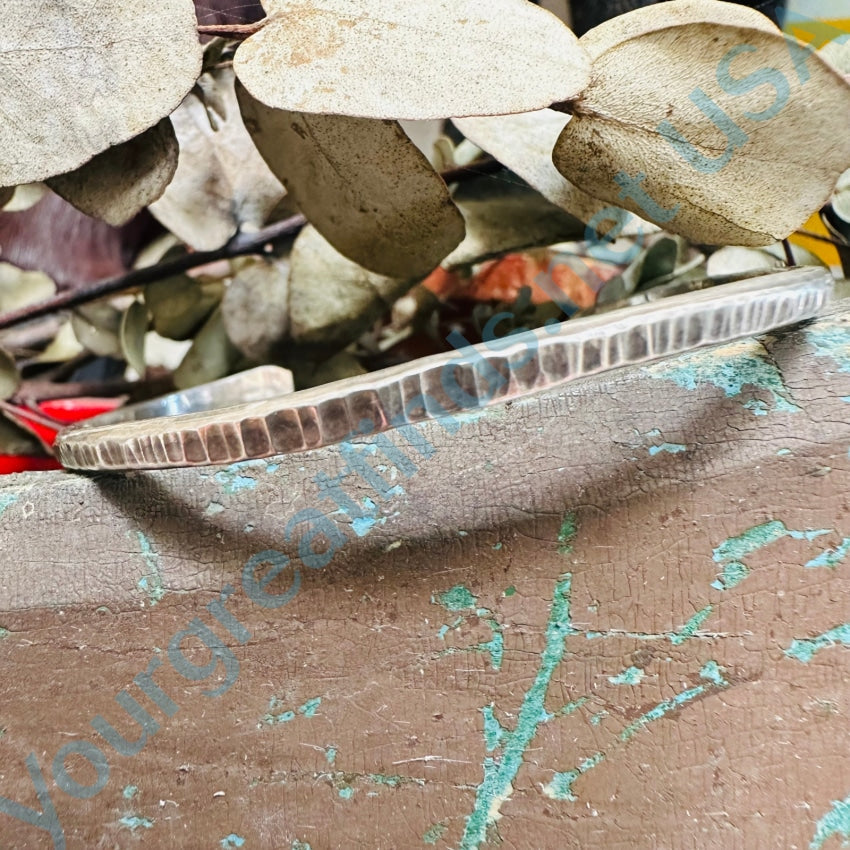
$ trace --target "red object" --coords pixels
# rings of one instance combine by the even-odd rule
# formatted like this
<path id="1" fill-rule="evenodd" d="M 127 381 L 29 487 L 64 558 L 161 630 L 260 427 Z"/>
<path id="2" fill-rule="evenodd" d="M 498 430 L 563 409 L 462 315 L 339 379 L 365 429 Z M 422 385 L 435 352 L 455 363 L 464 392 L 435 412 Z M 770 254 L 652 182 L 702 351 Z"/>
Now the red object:
<path id="1" fill-rule="evenodd" d="M 7 417 L 25 430 L 37 437 L 47 450 L 52 447 L 58 432 L 65 425 L 84 420 L 100 414 L 112 411 L 123 404 L 124 399 L 85 397 L 66 399 L 57 399 L 39 402 L 36 406 L 38 410 L 34 411 L 24 406 L 8 404 L 5 409 Z M 41 471 L 63 468 L 54 458 L 47 456 L 15 455 L 0 454 L 0 475 L 28 471 Z"/>

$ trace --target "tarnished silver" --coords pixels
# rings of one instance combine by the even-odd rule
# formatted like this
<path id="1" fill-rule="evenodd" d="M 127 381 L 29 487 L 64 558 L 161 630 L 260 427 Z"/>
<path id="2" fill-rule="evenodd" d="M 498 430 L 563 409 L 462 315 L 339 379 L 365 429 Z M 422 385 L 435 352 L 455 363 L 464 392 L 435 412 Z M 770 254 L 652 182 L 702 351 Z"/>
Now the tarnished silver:
<path id="1" fill-rule="evenodd" d="M 128 411 L 132 421 L 120 421 L 122 410 L 62 430 L 55 445 L 59 459 L 66 467 L 89 470 L 147 469 L 229 463 L 315 448 L 422 421 L 489 406 L 620 367 L 637 364 L 765 332 L 818 316 L 832 299 L 834 280 L 827 270 L 816 267 L 793 269 L 550 326 L 310 389 L 219 409 L 206 409 L 153 419 L 139 419 L 140 407 Z"/>

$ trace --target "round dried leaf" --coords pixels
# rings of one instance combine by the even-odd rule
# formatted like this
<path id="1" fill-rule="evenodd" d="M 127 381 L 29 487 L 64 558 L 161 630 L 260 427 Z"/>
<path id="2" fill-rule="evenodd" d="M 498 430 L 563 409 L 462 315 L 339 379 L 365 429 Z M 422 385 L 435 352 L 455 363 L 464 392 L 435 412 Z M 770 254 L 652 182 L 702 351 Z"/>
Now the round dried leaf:
<path id="1" fill-rule="evenodd" d="M 154 4 L 128 0 L 102 0 L 93 6 L 91 0 L 43 0 L 39 4 L 5 3 L 0 31 L 0 113 L 15 119 L 0 121 L 0 185 L 4 186 L 35 181 L 76 169 L 101 151 L 137 136 L 176 108 L 200 74 L 202 54 L 192 0 L 159 0 Z"/>
<path id="2" fill-rule="evenodd" d="M 289 325 L 289 262 L 283 259 L 251 258 L 251 262 L 243 266 L 229 283 L 222 300 L 222 314 L 225 328 L 230 339 L 245 356 L 257 362 L 264 362 L 271 359 L 279 345 L 286 339 Z"/>
<path id="3" fill-rule="evenodd" d="M 25 271 L 9 263 L 0 262 L 0 313 L 10 312 L 47 299 L 54 295 L 56 291 L 56 286 L 52 279 L 42 272 L 36 271 Z"/>
<path id="4" fill-rule="evenodd" d="M 271 107 L 315 113 L 331 113 L 375 118 L 420 119 L 519 112 L 542 108 L 576 96 L 588 82 L 588 62 L 573 33 L 554 15 L 529 3 L 512 0 L 383 0 L 377 4 L 371 0 L 276 0 L 267 4 L 270 22 L 238 48 L 234 62 L 236 73 L 252 95 Z"/>
<path id="5" fill-rule="evenodd" d="M 177 340 L 183 340 L 190 336 L 202 321 L 207 318 L 219 300 L 218 294 L 210 291 L 197 280 L 187 275 L 181 275 L 152 283 L 145 288 L 145 303 L 153 319 L 153 327 L 161 336 Z"/>
<path id="6" fill-rule="evenodd" d="M 28 210 L 44 198 L 49 191 L 47 186 L 43 183 L 39 182 L 21 185 L 12 188 L 13 194 L 12 198 L 8 200 L 3 208 L 7 212 L 19 212 Z"/>
<path id="7" fill-rule="evenodd" d="M 213 250 L 222 246 L 239 230 L 257 230 L 264 224 L 285 194 L 285 190 L 258 153 L 242 122 L 233 88 L 234 78 L 232 70 L 224 69 L 205 76 L 205 98 L 215 96 L 218 109 L 225 113 L 224 119 L 216 117 L 214 126 L 206 104 L 193 93 L 171 116 L 180 148 L 176 173 L 161 198 L 150 206 L 150 211 L 163 225 L 196 250 Z"/>
<path id="8" fill-rule="evenodd" d="M 14 359 L 11 354 L 4 349 L 0 347 L 0 400 L 5 400 L 12 396 L 17 389 L 20 383 L 20 374 Z"/>
<path id="9" fill-rule="evenodd" d="M 77 340 L 87 349 L 97 356 L 121 356 L 120 332 L 121 322 L 121 312 L 111 305 L 106 303 L 95 303 L 78 307 L 71 316 L 71 323 Z"/>
<path id="10" fill-rule="evenodd" d="M 290 258 L 289 303 L 290 335 L 294 342 L 342 347 L 353 340 L 391 307 L 392 303 L 408 291 L 416 279 L 399 279 L 378 275 L 354 263 L 338 252 L 314 227 L 309 226 L 304 228 L 295 240 Z"/>
<path id="11" fill-rule="evenodd" d="M 255 99 L 238 83 L 237 93 L 245 121 L 258 149 L 310 222 L 341 253 L 370 271 L 392 277 L 410 277 L 428 273 L 462 240 L 464 232 L 463 218 L 452 202 L 444 182 L 396 122 L 335 115 L 316 115 L 271 109 Z"/>
<path id="12" fill-rule="evenodd" d="M 625 14 L 589 32 L 582 40 L 593 61 L 592 81 L 574 107 L 574 116 L 562 132 L 552 154 L 558 170 L 588 193 L 637 213 L 675 233 L 705 244 L 767 245 L 792 233 L 825 203 L 840 173 L 850 165 L 850 137 L 843 126 L 850 107 L 850 85 L 817 55 L 786 39 L 767 19 L 752 10 L 717 0 L 679 0 Z"/>
<path id="13" fill-rule="evenodd" d="M 146 369 L 144 352 L 145 344 L 145 336 L 149 325 L 148 310 L 142 302 L 137 300 L 132 302 L 123 315 L 119 333 L 120 344 L 122 353 L 129 366 L 133 368 L 139 376 L 144 376 Z"/>
<path id="14" fill-rule="evenodd" d="M 239 361 L 241 354 L 230 341 L 225 331 L 220 308 L 217 308 L 199 332 L 179 367 L 175 370 L 173 375 L 175 386 L 179 389 L 184 389 L 224 377 L 234 368 Z"/>
<path id="15" fill-rule="evenodd" d="M 178 144 L 171 121 L 166 117 L 156 125 L 128 142 L 107 149 L 73 172 L 51 178 L 46 182 L 52 190 L 85 214 L 98 218 L 114 226 L 121 226 L 162 195 L 175 173 L 178 160 Z"/>

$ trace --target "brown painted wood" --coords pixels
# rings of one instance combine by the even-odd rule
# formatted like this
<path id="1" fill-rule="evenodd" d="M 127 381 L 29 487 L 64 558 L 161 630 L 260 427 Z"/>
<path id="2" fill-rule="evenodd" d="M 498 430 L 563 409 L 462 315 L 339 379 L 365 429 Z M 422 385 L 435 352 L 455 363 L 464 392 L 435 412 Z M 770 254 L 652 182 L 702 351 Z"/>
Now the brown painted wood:
<path id="1" fill-rule="evenodd" d="M 850 572 L 850 310 L 803 330 L 615 373 L 460 420 L 454 434 L 433 421 L 416 427 L 426 459 L 396 431 L 372 449 L 339 446 L 222 469 L 206 468 L 89 477 L 57 472 L 0 480 L 0 728 L 0 796 L 42 810 L 27 765 L 41 772 L 67 847 L 421 848 L 820 848 L 837 850 L 850 827 L 850 767 L 850 688 L 847 683 Z M 132 741 L 140 732 L 114 697 L 123 690 L 151 715 L 150 737 L 136 755 L 120 755 L 90 724 L 100 715 Z M 0 847 L 58 847 L 45 830 L 0 813 Z M 314 569 L 301 545 L 318 529 L 329 535 L 330 563 Z M 133 681 L 152 665 L 171 717 Z M 224 661 L 204 670 L 212 655 L 197 638 L 180 636 L 192 624 Z M 277 609 L 257 603 L 292 588 L 297 569 L 301 586 Z M 282 570 L 263 588 L 257 581 L 271 558 Z M 214 606 L 226 586 L 235 588 L 223 609 Z"/>

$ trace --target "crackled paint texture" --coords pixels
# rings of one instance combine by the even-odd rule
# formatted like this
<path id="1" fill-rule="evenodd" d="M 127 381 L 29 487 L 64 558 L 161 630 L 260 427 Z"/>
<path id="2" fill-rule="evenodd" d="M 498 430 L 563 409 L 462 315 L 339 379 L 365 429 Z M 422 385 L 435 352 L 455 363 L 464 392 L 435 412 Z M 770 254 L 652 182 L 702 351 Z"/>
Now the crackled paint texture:
<path id="1" fill-rule="evenodd" d="M 842 801 L 833 801 L 832 809 L 817 821 L 814 837 L 809 846 L 810 850 L 820 850 L 828 839 L 837 836 L 845 839 L 841 846 L 846 847 L 850 838 L 850 796 Z"/>
<path id="2" fill-rule="evenodd" d="M 795 639 L 788 648 L 784 650 L 786 655 L 807 664 L 821 650 L 839 645 L 850 646 L 850 622 L 836 627 L 814 638 L 806 639 Z"/>
<path id="3" fill-rule="evenodd" d="M 807 341 L 812 347 L 816 356 L 830 358 L 837 364 L 840 372 L 850 372 L 850 325 L 839 321 L 826 321 L 822 320 L 815 325 L 807 328 L 804 333 Z"/>
<path id="4" fill-rule="evenodd" d="M 140 531 L 136 533 L 142 556 L 147 568 L 147 573 L 138 581 L 137 585 L 147 596 L 151 606 L 162 600 L 166 593 L 163 583 L 160 567 L 159 558 L 146 535 Z"/>
<path id="5" fill-rule="evenodd" d="M 504 637 L 501 625 L 489 609 L 478 606 L 478 600 L 467 587 L 459 585 L 432 598 L 432 602 L 440 605 L 450 612 L 474 612 L 467 615 L 463 613 L 450 624 L 443 624 L 438 632 L 438 637 L 443 641 L 450 630 L 457 630 L 465 621 L 466 616 L 474 616 L 486 623 L 492 632 L 491 640 L 467 647 L 449 647 L 441 651 L 438 656 L 450 655 L 459 653 L 478 652 L 489 654 L 492 668 L 497 671 L 501 669 L 504 651 Z"/>
<path id="6" fill-rule="evenodd" d="M 630 637 L 645 641 L 666 640 L 670 641 L 673 645 L 678 646 L 684 643 L 689 639 L 700 634 L 700 627 L 710 616 L 713 612 L 713 606 L 709 605 L 695 613 L 679 630 L 655 634 L 639 632 L 632 632 L 615 629 L 603 631 L 590 631 L 585 633 L 586 639 L 591 640 L 618 637 Z"/>
<path id="7" fill-rule="evenodd" d="M 643 367 L 643 371 L 654 378 L 670 380 L 686 390 L 695 390 L 699 385 L 709 384 L 720 388 L 728 398 L 739 398 L 749 386 L 769 395 L 773 410 L 786 413 L 797 413 L 801 409 L 794 404 L 777 367 L 770 360 L 764 347 L 759 343 L 749 340 L 693 353 L 654 365 Z M 743 406 L 757 415 L 765 415 L 769 409 L 761 400 L 747 398 Z"/>
<path id="8" fill-rule="evenodd" d="M 0 494 L 0 519 L 6 511 L 6 510 L 18 501 L 18 497 L 13 494 Z"/>
<path id="9" fill-rule="evenodd" d="M 119 819 L 119 823 L 134 832 L 139 829 L 151 829 L 154 825 L 154 821 L 148 818 L 134 815 L 130 816 L 126 816 Z"/>

